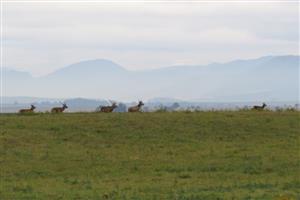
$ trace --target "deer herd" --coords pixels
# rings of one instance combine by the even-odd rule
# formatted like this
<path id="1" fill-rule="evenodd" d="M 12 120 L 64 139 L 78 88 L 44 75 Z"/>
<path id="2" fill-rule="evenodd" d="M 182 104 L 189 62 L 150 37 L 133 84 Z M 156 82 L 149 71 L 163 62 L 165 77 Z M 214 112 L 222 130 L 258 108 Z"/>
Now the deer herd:
<path id="1" fill-rule="evenodd" d="M 110 106 L 101 106 L 100 108 L 100 112 L 108 113 L 113 112 L 114 109 L 118 107 L 116 102 L 112 102 L 112 105 Z M 69 107 L 65 104 L 67 103 L 62 103 L 62 107 L 54 107 L 51 109 L 51 113 L 60 113 L 65 112 L 63 111 Z M 138 105 L 134 106 L 128 108 L 128 112 L 140 112 L 141 108 L 144 104 L 142 101 L 139 101 Z M 37 108 L 33 105 L 31 105 L 31 108 L 27 109 L 23 109 L 19 110 L 19 113 L 33 113 L 35 108 Z"/>
<path id="2" fill-rule="evenodd" d="M 111 102 L 111 106 L 101 106 L 100 108 L 100 112 L 108 113 L 113 112 L 114 109 L 118 107 L 117 103 L 115 102 Z M 51 109 L 51 113 L 60 113 L 64 112 L 64 110 L 68 108 L 67 104 L 63 102 L 61 107 L 55 107 Z M 142 107 L 145 104 L 141 101 L 139 101 L 138 105 L 134 106 L 128 108 L 128 112 L 140 112 Z M 27 109 L 23 109 L 19 110 L 19 113 L 23 113 L 21 114 L 28 113 L 33 113 L 35 108 L 36 108 L 35 106 L 31 104 L 31 107 Z M 256 105 L 252 107 L 252 110 L 264 110 L 264 108 L 268 105 L 264 103 L 260 106 Z"/>
<path id="3" fill-rule="evenodd" d="M 117 103 L 111 101 L 111 106 L 101 106 L 99 112 L 108 113 L 113 112 L 114 109 L 118 107 Z M 65 112 L 63 111 L 69 107 L 65 104 L 67 103 L 62 103 L 62 106 L 60 107 L 54 107 L 51 109 L 51 113 L 60 113 Z M 141 107 L 145 104 L 141 101 L 139 101 L 139 103 L 135 106 L 130 107 L 128 108 L 128 112 L 139 112 L 141 111 Z M 23 113 L 33 113 L 35 108 L 37 108 L 33 105 L 31 105 L 31 108 L 27 109 L 21 109 L 20 108 L 19 113 L 25 114 Z M 260 111 L 265 110 L 263 109 L 267 106 L 264 102 L 262 105 L 263 106 L 256 105 L 252 107 L 252 110 L 256 110 Z"/>

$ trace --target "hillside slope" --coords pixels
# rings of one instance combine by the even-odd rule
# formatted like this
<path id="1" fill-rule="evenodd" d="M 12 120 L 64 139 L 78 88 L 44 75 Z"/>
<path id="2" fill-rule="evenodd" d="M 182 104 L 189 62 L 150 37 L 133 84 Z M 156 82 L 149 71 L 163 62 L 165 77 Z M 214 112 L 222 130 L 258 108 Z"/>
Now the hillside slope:
<path id="1" fill-rule="evenodd" d="M 59 98 L 64 97 L 77 97 L 111 99 L 130 101 L 138 99 L 148 99 L 158 97 L 164 97 L 184 99 L 196 99 L 206 101 L 297 101 L 299 98 L 299 56 L 270 56 L 249 60 L 239 60 L 227 63 L 217 63 L 205 66 L 176 66 L 153 70 L 139 71 L 129 71 L 117 64 L 107 60 L 98 60 L 86 61 L 71 65 L 46 76 L 37 78 L 28 78 L 28 76 L 21 76 L 16 73 L 16 78 L 4 71 L 4 96 L 34 96 Z"/>

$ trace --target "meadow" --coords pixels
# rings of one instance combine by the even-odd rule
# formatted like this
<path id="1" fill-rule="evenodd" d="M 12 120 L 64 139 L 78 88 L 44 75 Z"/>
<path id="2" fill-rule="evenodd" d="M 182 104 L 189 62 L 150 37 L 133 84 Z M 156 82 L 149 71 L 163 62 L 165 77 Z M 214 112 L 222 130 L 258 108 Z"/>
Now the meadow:
<path id="1" fill-rule="evenodd" d="M 216 111 L 212 112 L 189 112 L 125 113 L 70 113 L 58 114 L 42 113 L 21 115 L 17 114 L 0 114 L 0 200 L 34 199 L 170 199 L 174 200 L 215 199 L 300 199 L 300 117 L 299 112 L 285 111 L 281 112 L 263 111 Z"/>

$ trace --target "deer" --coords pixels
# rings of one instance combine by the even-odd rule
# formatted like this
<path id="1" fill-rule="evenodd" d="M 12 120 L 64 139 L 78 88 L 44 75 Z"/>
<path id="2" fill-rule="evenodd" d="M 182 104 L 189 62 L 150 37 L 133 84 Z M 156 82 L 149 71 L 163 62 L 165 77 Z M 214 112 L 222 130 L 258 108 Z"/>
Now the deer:
<path id="1" fill-rule="evenodd" d="M 262 110 L 267 106 L 264 102 L 262 105 L 263 106 L 259 106 L 257 105 L 253 106 L 253 108 L 251 109 L 256 110 Z"/>
<path id="2" fill-rule="evenodd" d="M 31 108 L 27 109 L 21 109 L 20 108 L 19 113 L 33 113 L 35 108 L 37 108 L 35 106 L 31 104 Z"/>
<path id="3" fill-rule="evenodd" d="M 69 107 L 65 104 L 67 103 L 62 103 L 62 107 L 55 107 L 51 109 L 51 113 L 61 113 L 66 109 Z"/>
<path id="4" fill-rule="evenodd" d="M 128 112 L 139 112 L 141 108 L 144 104 L 142 101 L 139 101 L 138 105 L 134 106 L 128 108 Z"/>
<path id="5" fill-rule="evenodd" d="M 110 113 L 111 112 L 116 108 L 117 108 L 117 106 L 116 102 L 112 102 L 112 105 L 110 106 L 101 106 L 100 108 L 100 112 Z"/>

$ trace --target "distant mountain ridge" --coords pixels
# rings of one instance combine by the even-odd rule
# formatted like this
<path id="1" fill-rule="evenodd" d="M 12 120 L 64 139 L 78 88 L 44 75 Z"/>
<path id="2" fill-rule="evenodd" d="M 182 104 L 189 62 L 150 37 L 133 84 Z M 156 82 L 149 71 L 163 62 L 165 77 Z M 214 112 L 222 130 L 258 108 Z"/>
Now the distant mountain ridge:
<path id="1" fill-rule="evenodd" d="M 237 60 L 225 63 L 215 63 L 203 66 L 199 65 L 190 66 L 186 65 L 166 67 L 153 70 L 131 71 L 127 70 L 121 66 L 109 60 L 102 59 L 90 60 L 77 63 L 65 67 L 45 76 L 33 78 L 29 73 L 3 69 L 3 92 L 4 96 L 35 96 L 60 98 L 79 97 L 103 99 L 112 99 L 129 101 L 140 99 L 149 99 L 159 97 L 164 98 L 187 99 L 194 99 L 206 101 L 299 101 L 299 56 L 267 56 L 256 59 L 242 60 Z"/>
<path id="2" fill-rule="evenodd" d="M 63 68 L 56 71 L 46 76 L 47 77 L 69 74 L 67 75 L 84 75 L 85 73 L 89 74 L 91 72 L 97 72 L 100 74 L 107 74 L 119 72 L 123 72 L 128 71 L 121 66 L 111 61 L 103 59 L 94 59 L 96 60 L 81 61 L 83 62 L 76 63 Z M 84 71 L 82 68 L 84 65 Z"/>

